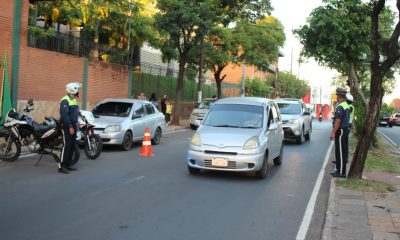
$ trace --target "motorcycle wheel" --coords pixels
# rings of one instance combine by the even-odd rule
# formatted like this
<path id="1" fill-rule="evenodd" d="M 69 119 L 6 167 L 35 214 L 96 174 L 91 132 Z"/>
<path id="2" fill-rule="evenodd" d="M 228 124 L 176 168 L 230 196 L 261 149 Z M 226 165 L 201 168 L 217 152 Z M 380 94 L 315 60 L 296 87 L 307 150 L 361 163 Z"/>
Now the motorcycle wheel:
<path id="1" fill-rule="evenodd" d="M 21 147 L 19 143 L 15 140 L 10 137 L 12 136 L 3 136 L 5 137 L 0 137 L 0 160 L 7 162 L 12 162 L 16 160 L 17 160 L 20 155 L 21 151 Z"/>
<path id="2" fill-rule="evenodd" d="M 100 136 L 96 134 L 92 134 L 94 135 L 88 135 L 89 141 L 91 145 L 91 149 L 89 149 L 89 145 L 87 141 L 85 141 L 84 150 L 87 157 L 88 158 L 93 160 L 97 158 L 101 153 L 103 148 L 102 140 Z"/>
<path id="3" fill-rule="evenodd" d="M 69 166 L 73 166 L 74 165 L 79 161 L 80 155 L 80 150 L 77 144 L 75 144 L 74 149 L 74 150 L 71 162 L 70 162 Z M 61 160 L 61 156 L 60 156 L 56 154 L 52 154 L 53 157 L 56 162 L 59 163 Z"/>

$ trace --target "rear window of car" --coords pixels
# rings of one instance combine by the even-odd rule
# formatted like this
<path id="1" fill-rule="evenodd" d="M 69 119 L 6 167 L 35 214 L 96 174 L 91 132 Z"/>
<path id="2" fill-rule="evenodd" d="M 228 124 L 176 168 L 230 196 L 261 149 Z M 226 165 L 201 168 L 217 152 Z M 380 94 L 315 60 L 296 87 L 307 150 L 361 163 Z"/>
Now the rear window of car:
<path id="1" fill-rule="evenodd" d="M 301 105 L 297 103 L 277 103 L 279 107 L 281 115 L 282 114 L 301 114 Z"/>
<path id="2" fill-rule="evenodd" d="M 98 105 L 92 110 L 93 114 L 101 116 L 108 116 L 125 117 L 129 116 L 130 111 L 132 108 L 132 103 L 116 102 L 106 102 Z"/>
<path id="3" fill-rule="evenodd" d="M 235 104 L 217 104 L 211 109 L 203 123 L 203 124 L 207 126 L 222 127 L 247 128 L 262 128 L 264 120 L 263 116 L 264 110 L 262 106 Z"/>

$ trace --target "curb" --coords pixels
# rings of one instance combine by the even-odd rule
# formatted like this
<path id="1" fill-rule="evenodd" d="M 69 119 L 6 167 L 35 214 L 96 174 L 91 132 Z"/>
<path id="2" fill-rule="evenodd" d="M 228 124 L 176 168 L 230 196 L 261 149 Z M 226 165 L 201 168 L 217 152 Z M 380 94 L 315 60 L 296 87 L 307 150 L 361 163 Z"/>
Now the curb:
<path id="1" fill-rule="evenodd" d="M 322 233 L 321 239 L 326 240 L 336 240 L 336 230 L 337 228 L 334 216 L 335 216 L 336 212 L 335 213 L 336 205 L 336 184 L 335 179 L 332 178 L 331 180 L 329 193 L 328 204 L 327 208 L 326 215 L 323 232 Z"/>
<path id="2" fill-rule="evenodd" d="M 399 146 L 395 143 L 386 135 L 382 132 L 381 131 L 377 131 L 386 141 L 387 142 L 394 148 L 394 153 L 398 155 L 400 155 L 400 146 Z"/>

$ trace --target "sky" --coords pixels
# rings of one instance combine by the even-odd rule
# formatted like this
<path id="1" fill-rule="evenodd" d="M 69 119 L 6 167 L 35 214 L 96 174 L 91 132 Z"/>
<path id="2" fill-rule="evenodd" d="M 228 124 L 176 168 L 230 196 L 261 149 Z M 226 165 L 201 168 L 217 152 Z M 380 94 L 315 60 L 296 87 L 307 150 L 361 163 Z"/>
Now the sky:
<path id="1" fill-rule="evenodd" d="M 306 62 L 299 65 L 298 61 L 300 53 L 302 47 L 299 41 L 292 32 L 293 29 L 296 29 L 305 24 L 308 17 L 312 10 L 322 4 L 322 0 L 270 0 L 274 9 L 272 15 L 280 20 L 284 26 L 285 30 L 286 40 L 285 45 L 282 50 L 284 57 L 279 58 L 279 69 L 283 71 L 290 71 L 301 79 L 309 82 L 311 87 L 319 87 L 336 89 L 331 86 L 331 79 L 338 75 L 336 71 L 320 66 L 312 59 L 306 59 Z M 397 76 L 397 86 L 392 95 L 384 97 L 384 102 L 390 103 L 395 97 L 400 98 L 400 76 Z M 395 1 L 389 0 L 392 5 Z"/>

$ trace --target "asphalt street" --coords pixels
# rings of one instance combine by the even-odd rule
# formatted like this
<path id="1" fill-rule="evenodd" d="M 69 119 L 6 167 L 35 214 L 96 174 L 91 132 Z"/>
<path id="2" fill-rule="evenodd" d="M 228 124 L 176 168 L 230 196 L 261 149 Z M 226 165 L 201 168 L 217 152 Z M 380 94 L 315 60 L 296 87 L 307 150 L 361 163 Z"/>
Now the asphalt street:
<path id="1" fill-rule="evenodd" d="M 57 164 L 49 157 L 44 157 L 38 167 L 33 166 L 38 156 L 24 157 L 12 163 L 0 162 L 0 231 L 2 240 L 43 239 L 83 239 L 178 239 L 186 240 L 207 239 L 239 239 L 295 239 L 298 232 L 318 175 L 321 170 L 329 144 L 330 122 L 318 122 L 314 121 L 311 140 L 300 145 L 290 142 L 285 142 L 283 162 L 281 166 L 272 168 L 268 177 L 263 180 L 256 179 L 252 174 L 244 174 L 203 171 L 198 175 L 190 175 L 187 170 L 186 160 L 188 144 L 194 131 L 184 130 L 164 135 L 159 146 L 153 146 L 154 157 L 139 157 L 140 143 L 136 144 L 132 150 L 126 152 L 107 146 L 98 160 L 87 160 L 82 150 L 80 161 L 77 165 L 79 171 L 64 175 L 57 173 Z M 306 239 L 318 239 L 323 224 L 328 189 L 325 177 Z"/>
<path id="2" fill-rule="evenodd" d="M 397 145 L 397 147 L 400 151 L 400 126 L 393 126 L 392 128 L 388 127 L 378 127 L 377 130 L 381 132 L 385 135 L 396 145 Z"/>

